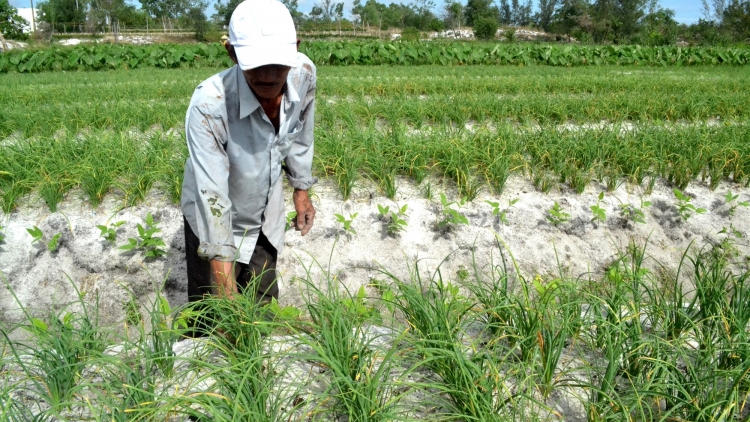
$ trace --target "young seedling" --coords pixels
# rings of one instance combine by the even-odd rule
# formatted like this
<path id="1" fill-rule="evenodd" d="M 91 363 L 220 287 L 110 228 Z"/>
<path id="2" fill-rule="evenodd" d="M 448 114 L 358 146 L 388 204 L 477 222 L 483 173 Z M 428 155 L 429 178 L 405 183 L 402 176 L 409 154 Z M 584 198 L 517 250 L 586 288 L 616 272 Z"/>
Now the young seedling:
<path id="1" fill-rule="evenodd" d="M 36 226 L 32 228 L 26 228 L 27 232 L 33 237 L 32 244 L 38 241 L 43 241 L 44 234 L 41 229 Z M 46 245 L 47 249 L 51 252 L 57 251 L 59 244 L 59 240 L 61 236 L 61 233 L 57 233 L 48 241 Z"/>
<path id="2" fill-rule="evenodd" d="M 691 203 L 692 198 L 688 195 L 685 194 L 678 189 L 674 187 L 673 192 L 678 201 L 676 205 L 677 210 L 680 215 L 685 222 L 694 214 L 704 214 L 707 210 L 703 208 L 699 208 Z"/>
<path id="3" fill-rule="evenodd" d="M 520 200 L 516 197 L 515 199 L 509 200 L 509 204 L 505 209 L 501 210 L 499 208 L 499 202 L 497 202 L 486 200 L 485 202 L 492 207 L 492 216 L 497 216 L 504 225 L 509 225 L 507 218 L 507 214 L 514 204 Z"/>
<path id="4" fill-rule="evenodd" d="M 720 234 L 726 234 L 728 238 L 731 237 L 735 237 L 739 239 L 743 238 L 743 233 L 738 230 L 734 227 L 732 223 L 729 224 L 731 225 L 727 228 L 726 226 L 722 227 L 722 230 L 717 233 Z"/>
<path id="5" fill-rule="evenodd" d="M 357 217 L 358 213 L 350 214 L 348 219 L 341 214 L 335 214 L 335 216 L 342 225 L 344 230 L 347 234 L 351 234 L 356 235 L 356 231 L 351 226 L 353 221 Z"/>
<path id="6" fill-rule="evenodd" d="M 640 207 L 636 207 L 635 205 L 629 203 L 620 205 L 620 213 L 623 218 L 631 220 L 638 223 L 645 224 L 645 216 L 644 209 L 650 207 L 652 203 L 649 201 L 644 201 L 641 197 Z"/>
<path id="7" fill-rule="evenodd" d="M 734 259 L 741 257 L 740 251 L 737 246 L 737 241 L 744 237 L 743 233 L 740 231 L 730 222 L 729 227 L 724 226 L 717 234 L 723 234 L 726 236 L 716 245 L 715 245 L 713 250 L 711 250 L 711 254 L 716 258 L 726 262 L 729 258 Z"/>
<path id="8" fill-rule="evenodd" d="M 356 296 L 346 297 L 340 299 L 350 318 L 360 324 L 367 321 L 378 323 L 382 322 L 381 316 L 379 310 L 367 302 L 365 286 L 360 286 Z"/>
<path id="9" fill-rule="evenodd" d="M 396 298 L 395 294 L 391 286 L 382 281 L 377 279 L 372 279 L 369 285 L 377 291 L 380 296 L 381 301 L 387 310 L 388 309 L 393 314 L 395 307 L 394 305 Z"/>
<path id="10" fill-rule="evenodd" d="M 727 206 L 730 206 L 728 211 L 731 216 L 733 216 L 735 212 L 738 207 L 750 207 L 750 201 L 743 201 L 735 202 L 739 198 L 739 194 L 734 194 L 730 191 L 728 191 L 725 196 L 725 201 Z"/>
<path id="11" fill-rule="evenodd" d="M 446 197 L 442 192 L 440 196 L 441 199 L 443 220 L 438 223 L 438 227 L 455 226 L 459 224 L 469 225 L 469 221 L 464 215 L 460 213 L 458 209 L 465 204 L 467 198 L 463 198 L 459 201 L 455 201 L 449 202 Z M 457 209 L 450 208 L 455 205 Z"/>
<path id="12" fill-rule="evenodd" d="M 602 223 L 606 221 L 606 215 L 605 210 L 601 206 L 604 196 L 604 192 L 601 192 L 598 197 L 598 201 L 597 201 L 596 205 L 592 205 L 590 208 L 592 212 L 593 216 L 591 220 L 592 223 Z"/>
<path id="13" fill-rule="evenodd" d="M 59 240 L 61 236 L 61 233 L 57 233 L 51 238 L 47 244 L 47 249 L 51 252 L 56 252 L 59 246 Z"/>
<path id="14" fill-rule="evenodd" d="M 33 240 L 32 239 L 32 244 L 43 239 L 43 233 L 41 229 L 40 229 L 36 226 L 32 227 L 34 228 L 28 228 L 26 229 L 28 233 L 32 236 Z"/>
<path id="15" fill-rule="evenodd" d="M 292 228 L 292 224 L 293 220 L 297 217 L 297 213 L 296 211 L 292 211 L 286 214 L 286 218 L 285 231 L 287 231 Z"/>
<path id="16" fill-rule="evenodd" d="M 432 200 L 434 195 L 433 196 L 432 184 L 428 181 L 422 189 L 422 192 L 427 200 Z"/>
<path id="17" fill-rule="evenodd" d="M 268 305 L 266 310 L 273 316 L 275 322 L 283 324 L 288 323 L 293 323 L 297 321 L 302 314 L 301 310 L 294 306 L 288 305 L 290 306 L 281 307 L 277 301 L 276 298 L 272 298 L 272 302 Z"/>
<path id="18" fill-rule="evenodd" d="M 114 244 L 117 238 L 117 229 L 126 222 L 124 221 L 117 221 L 119 222 L 111 223 L 108 227 L 104 225 L 97 225 L 96 227 L 101 230 L 100 236 L 104 239 L 111 244 Z"/>
<path id="19" fill-rule="evenodd" d="M 3 233 L 2 232 L 3 228 L 1 224 L 0 227 L 0 243 L 4 242 L 4 240 L 5 238 Z"/>
<path id="20" fill-rule="evenodd" d="M 161 237 L 154 236 L 154 234 L 161 231 L 154 220 L 152 215 L 149 211 L 145 220 L 146 225 L 145 229 L 140 223 L 137 227 L 139 238 L 128 238 L 128 244 L 120 246 L 120 249 L 129 251 L 132 250 L 139 249 L 144 251 L 146 258 L 154 258 L 162 256 L 167 252 L 163 249 L 166 245 Z"/>
<path id="21" fill-rule="evenodd" d="M 570 214 L 562 210 L 559 204 L 555 200 L 553 207 L 548 211 L 549 215 L 547 217 L 548 221 L 549 221 L 555 226 L 557 226 L 568 221 L 570 218 Z"/>
<path id="22" fill-rule="evenodd" d="M 389 235 L 394 235 L 401 231 L 405 230 L 408 224 L 404 219 L 408 205 L 407 203 L 402 207 L 396 207 L 396 211 L 391 211 L 389 206 L 383 206 L 378 203 L 378 208 L 380 216 L 380 220 L 387 224 L 387 231 Z"/>

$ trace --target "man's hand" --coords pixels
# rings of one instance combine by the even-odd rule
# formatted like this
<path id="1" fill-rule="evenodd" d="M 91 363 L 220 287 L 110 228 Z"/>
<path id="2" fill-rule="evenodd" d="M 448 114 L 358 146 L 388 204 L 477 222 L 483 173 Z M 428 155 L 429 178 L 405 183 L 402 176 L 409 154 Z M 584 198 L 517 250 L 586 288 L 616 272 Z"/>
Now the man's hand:
<path id="1" fill-rule="evenodd" d="M 231 299 L 238 293 L 238 291 L 234 273 L 233 262 L 227 262 L 215 260 L 210 260 L 210 278 L 212 289 L 212 294 L 219 297 Z"/>
<path id="2" fill-rule="evenodd" d="M 316 212 L 309 197 L 308 191 L 295 189 L 293 193 L 293 200 L 297 216 L 292 222 L 293 227 L 298 231 L 301 231 L 302 236 L 306 235 L 307 233 L 313 225 L 315 214 Z"/>

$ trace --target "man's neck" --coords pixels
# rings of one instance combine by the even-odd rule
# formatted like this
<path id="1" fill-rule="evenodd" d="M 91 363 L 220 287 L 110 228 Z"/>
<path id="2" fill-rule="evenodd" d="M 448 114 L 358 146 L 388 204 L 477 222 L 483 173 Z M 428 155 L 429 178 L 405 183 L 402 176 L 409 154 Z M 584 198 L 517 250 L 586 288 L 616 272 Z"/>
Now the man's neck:
<path id="1" fill-rule="evenodd" d="M 281 92 L 277 97 L 268 99 L 259 97 L 253 90 L 253 92 L 260 105 L 269 119 L 273 125 L 277 134 L 278 134 L 280 126 L 280 108 L 282 100 L 286 87 L 283 88 Z"/>

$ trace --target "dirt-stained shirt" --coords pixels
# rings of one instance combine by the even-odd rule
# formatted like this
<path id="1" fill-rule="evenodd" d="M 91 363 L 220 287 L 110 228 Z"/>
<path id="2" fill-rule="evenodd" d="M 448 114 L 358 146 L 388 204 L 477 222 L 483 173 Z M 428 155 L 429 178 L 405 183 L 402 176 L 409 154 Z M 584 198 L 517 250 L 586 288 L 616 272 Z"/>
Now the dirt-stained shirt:
<path id="1" fill-rule="evenodd" d="M 283 247 L 285 227 L 284 198 L 282 190 L 282 161 L 284 165 L 289 183 L 294 188 L 307 190 L 318 180 L 311 175 L 313 152 L 313 135 L 316 81 L 316 68 L 308 57 L 299 52 L 297 65 L 289 72 L 280 110 L 280 125 L 278 133 L 248 85 L 239 67 L 235 66 L 209 78 L 195 89 L 186 115 L 186 136 L 189 153 L 185 168 L 181 200 L 182 211 L 191 228 L 200 240 L 198 255 L 208 260 L 249 262 L 261 228 L 264 234 L 280 254 Z"/>

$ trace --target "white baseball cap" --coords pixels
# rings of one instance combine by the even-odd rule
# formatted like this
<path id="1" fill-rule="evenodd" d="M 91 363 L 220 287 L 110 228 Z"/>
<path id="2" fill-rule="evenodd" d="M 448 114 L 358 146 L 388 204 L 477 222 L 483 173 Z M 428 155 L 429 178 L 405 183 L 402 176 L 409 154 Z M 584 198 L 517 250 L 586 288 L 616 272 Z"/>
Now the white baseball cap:
<path id="1" fill-rule="evenodd" d="M 280 2 L 276 0 L 246 0 L 239 4 L 232 14 L 229 26 L 229 43 L 234 46 L 239 66 L 243 70 L 248 70 L 262 66 L 274 64 L 294 67 L 296 63 L 297 53 L 296 43 L 297 39 L 293 20 L 287 8 Z"/>

